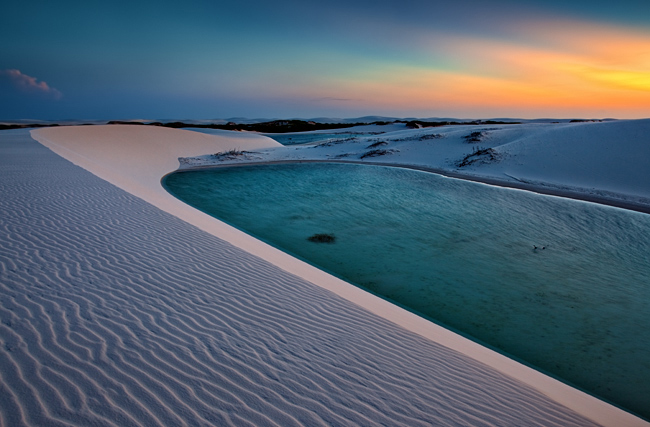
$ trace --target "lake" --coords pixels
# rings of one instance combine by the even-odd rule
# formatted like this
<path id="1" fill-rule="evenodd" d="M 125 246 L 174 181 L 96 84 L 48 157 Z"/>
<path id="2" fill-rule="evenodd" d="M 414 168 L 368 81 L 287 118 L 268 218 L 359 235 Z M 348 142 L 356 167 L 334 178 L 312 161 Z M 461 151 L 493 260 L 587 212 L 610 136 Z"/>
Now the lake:
<path id="1" fill-rule="evenodd" d="M 189 204 L 353 284 L 371 291 L 453 330 L 650 419 L 650 215 L 578 201 L 485 185 L 407 169 L 353 164 L 311 163 L 230 167 L 174 173 L 165 177 L 164 184 L 172 194 Z M 308 238 L 320 234 L 333 236 L 333 243 L 315 243 Z"/>

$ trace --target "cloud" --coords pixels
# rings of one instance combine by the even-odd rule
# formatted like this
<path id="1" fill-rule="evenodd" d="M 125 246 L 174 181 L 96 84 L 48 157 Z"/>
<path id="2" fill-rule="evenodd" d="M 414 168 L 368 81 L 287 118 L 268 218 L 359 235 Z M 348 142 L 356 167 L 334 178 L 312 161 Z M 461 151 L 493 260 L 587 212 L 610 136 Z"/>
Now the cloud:
<path id="1" fill-rule="evenodd" d="M 30 93 L 38 93 L 47 95 L 55 99 L 59 99 L 64 95 L 58 90 L 51 87 L 44 81 L 37 81 L 37 78 L 24 74 L 19 69 L 8 69 L 4 70 L 0 70 L 0 76 L 5 76 L 11 80 L 14 85 L 22 91 Z"/>

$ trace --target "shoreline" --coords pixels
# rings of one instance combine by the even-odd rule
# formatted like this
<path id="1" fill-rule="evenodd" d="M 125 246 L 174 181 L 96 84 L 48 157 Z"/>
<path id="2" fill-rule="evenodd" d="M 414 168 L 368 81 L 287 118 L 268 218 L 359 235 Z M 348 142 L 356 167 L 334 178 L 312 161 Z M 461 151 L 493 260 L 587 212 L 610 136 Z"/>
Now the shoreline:
<path id="1" fill-rule="evenodd" d="M 304 159 L 302 160 L 249 161 L 238 163 L 215 164 L 187 167 L 170 172 L 169 174 L 216 168 L 231 167 L 257 166 L 279 164 L 329 163 L 346 164 L 352 164 L 401 168 L 431 173 L 450 178 L 457 179 L 505 188 L 527 191 L 539 194 L 564 198 L 618 208 L 646 214 L 650 214 L 650 205 L 648 205 L 594 195 L 577 191 L 559 189 L 521 182 L 502 180 L 495 178 L 464 174 L 437 168 L 418 165 L 384 162 L 372 162 L 320 159 Z"/>

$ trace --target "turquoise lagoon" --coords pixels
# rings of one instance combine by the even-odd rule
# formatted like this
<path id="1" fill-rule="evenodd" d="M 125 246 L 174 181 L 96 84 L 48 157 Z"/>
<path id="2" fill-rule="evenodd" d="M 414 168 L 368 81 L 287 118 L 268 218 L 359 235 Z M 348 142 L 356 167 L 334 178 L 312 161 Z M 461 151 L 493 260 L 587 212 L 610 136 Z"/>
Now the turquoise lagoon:
<path id="1" fill-rule="evenodd" d="M 234 167 L 174 173 L 166 177 L 163 183 L 172 194 L 191 205 L 347 281 L 393 301 L 428 318 L 642 416 L 650 419 L 650 215 L 599 205 L 475 183 L 407 169 L 352 164 L 314 163 Z M 333 244 L 310 242 L 308 237 L 322 233 L 336 236 Z"/>

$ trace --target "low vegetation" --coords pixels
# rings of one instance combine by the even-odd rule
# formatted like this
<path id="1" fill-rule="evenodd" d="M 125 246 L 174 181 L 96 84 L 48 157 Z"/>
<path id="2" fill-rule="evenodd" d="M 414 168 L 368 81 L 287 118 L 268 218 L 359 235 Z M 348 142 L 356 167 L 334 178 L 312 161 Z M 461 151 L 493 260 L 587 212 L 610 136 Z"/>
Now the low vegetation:
<path id="1" fill-rule="evenodd" d="M 350 138 L 338 139 L 329 139 L 313 146 L 313 148 L 320 147 L 328 147 L 339 144 L 349 142 L 357 142 L 359 138 L 355 137 L 348 137 Z"/>
<path id="2" fill-rule="evenodd" d="M 521 122 L 509 121 L 503 121 L 485 120 L 487 121 L 477 120 L 468 122 L 446 121 L 428 121 L 414 120 L 412 121 L 406 122 L 406 127 L 409 128 L 414 129 L 430 127 L 453 126 L 458 125 L 496 125 L 521 124 Z"/>
<path id="3" fill-rule="evenodd" d="M 166 123 L 158 122 L 151 122 L 147 123 L 139 122 L 133 122 L 113 121 L 107 123 L 109 124 L 126 124 L 155 126 L 173 128 L 199 128 L 218 129 L 236 131 L 253 131 L 263 133 L 276 133 L 299 132 L 347 128 L 369 124 L 367 123 L 318 123 L 313 121 L 295 120 L 276 120 L 274 121 L 246 124 L 231 122 L 224 124 L 199 124 L 180 122 L 170 122 Z"/>
<path id="4" fill-rule="evenodd" d="M 477 143 L 482 141 L 487 134 L 487 132 L 483 131 L 475 131 L 463 137 L 467 143 Z"/>
<path id="5" fill-rule="evenodd" d="M 248 154 L 254 154 L 252 153 L 253 152 L 234 149 L 222 152 L 218 152 L 214 154 L 213 155 L 214 158 L 218 160 L 230 160 L 242 157 L 247 155 Z"/>
<path id="6" fill-rule="evenodd" d="M 367 146 L 366 148 L 369 149 L 378 148 L 376 147 L 387 145 L 388 143 L 384 141 L 378 141 L 374 143 Z"/>
<path id="7" fill-rule="evenodd" d="M 417 140 L 421 141 L 426 140 L 436 139 L 440 139 L 444 138 L 444 135 L 440 134 L 424 134 L 426 135 L 421 135 L 417 137 Z"/>
<path id="8" fill-rule="evenodd" d="M 59 124 L 0 124 L 0 130 L 25 129 L 28 128 L 54 127 L 59 126 Z"/>
<path id="9" fill-rule="evenodd" d="M 364 159 L 364 158 L 381 156 L 391 154 L 396 152 L 399 150 L 395 150 L 375 149 L 370 151 L 369 151 L 360 156 L 360 159 Z"/>
<path id="10" fill-rule="evenodd" d="M 409 141 L 422 141 L 426 140 L 441 139 L 446 137 L 442 134 L 425 134 L 423 135 L 415 135 L 403 138 L 396 139 L 392 139 L 392 141 L 396 142 Z"/>
<path id="11" fill-rule="evenodd" d="M 474 164 L 478 162 L 483 163 L 488 163 L 496 161 L 499 159 L 498 154 L 495 149 L 489 148 L 483 148 L 475 147 L 472 153 L 468 154 L 461 160 L 455 165 L 459 168 L 468 166 Z"/>

